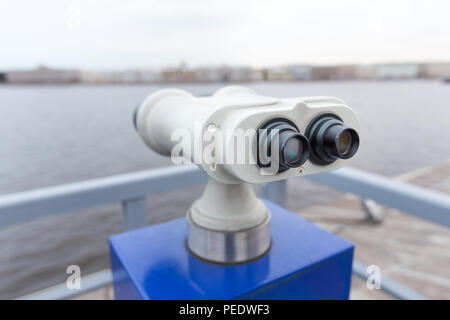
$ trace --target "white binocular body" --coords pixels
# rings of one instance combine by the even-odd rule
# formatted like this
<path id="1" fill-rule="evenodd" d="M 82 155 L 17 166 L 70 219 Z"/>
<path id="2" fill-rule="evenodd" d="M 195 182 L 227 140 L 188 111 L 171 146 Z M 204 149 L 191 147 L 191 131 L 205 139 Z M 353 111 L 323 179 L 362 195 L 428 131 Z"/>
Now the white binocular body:
<path id="1" fill-rule="evenodd" d="M 306 97 L 282 99 L 259 95 L 250 89 L 232 85 L 219 90 L 209 97 L 196 97 L 183 90 L 167 89 L 151 94 L 137 109 L 134 116 L 135 127 L 146 144 L 153 150 L 172 159 L 176 163 L 195 163 L 211 177 L 201 198 L 195 201 L 187 215 L 189 228 L 187 242 L 189 250 L 197 256 L 213 262 L 228 263 L 238 263 L 255 259 L 269 250 L 271 242 L 269 225 L 270 213 L 262 201 L 258 199 L 249 183 L 263 183 L 338 169 L 357 152 L 359 144 L 359 124 L 356 114 L 340 99 L 332 97 Z"/>
<path id="2" fill-rule="evenodd" d="M 359 124 L 356 114 L 342 100 L 332 97 L 307 97 L 282 99 L 258 95 L 252 89 L 232 85 L 219 90 L 209 97 L 196 97 L 185 91 L 174 89 L 161 90 L 149 96 L 138 108 L 135 121 L 138 132 L 147 145 L 156 152 L 177 159 L 181 157 L 200 166 L 209 175 L 220 182 L 233 184 L 242 182 L 255 183 L 262 183 L 337 169 L 343 165 L 347 159 L 355 154 L 359 144 Z"/>

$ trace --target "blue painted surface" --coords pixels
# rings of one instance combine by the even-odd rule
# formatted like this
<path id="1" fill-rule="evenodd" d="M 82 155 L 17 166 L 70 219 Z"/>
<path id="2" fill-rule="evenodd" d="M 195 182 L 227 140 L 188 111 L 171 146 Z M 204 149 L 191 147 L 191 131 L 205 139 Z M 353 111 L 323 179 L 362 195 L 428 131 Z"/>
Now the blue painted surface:
<path id="1" fill-rule="evenodd" d="M 350 289 L 351 269 L 353 254 L 352 244 L 311 224 L 288 211 L 269 202 L 264 201 L 272 214 L 271 226 L 272 240 L 272 248 L 264 257 L 249 263 L 229 266 L 209 264 L 194 257 L 185 249 L 187 223 L 184 218 L 112 236 L 110 240 L 111 263 L 116 299 L 348 299 Z"/>

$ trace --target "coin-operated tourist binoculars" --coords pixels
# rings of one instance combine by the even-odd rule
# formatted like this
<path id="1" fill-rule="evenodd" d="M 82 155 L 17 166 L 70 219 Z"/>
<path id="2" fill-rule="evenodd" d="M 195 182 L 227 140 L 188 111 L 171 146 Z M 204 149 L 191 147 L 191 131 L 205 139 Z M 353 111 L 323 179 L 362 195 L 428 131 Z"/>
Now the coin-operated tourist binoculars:
<path id="1" fill-rule="evenodd" d="M 196 97 L 185 91 L 173 89 L 161 90 L 150 95 L 137 109 L 134 116 L 136 130 L 147 145 L 153 150 L 172 159 L 177 164 L 194 163 L 210 177 L 203 195 L 193 203 L 185 218 L 113 236 L 110 241 L 115 296 L 119 299 L 229 299 L 235 298 L 274 299 L 347 299 L 349 294 L 353 249 L 353 245 L 309 223 L 269 201 L 257 198 L 251 184 L 259 184 L 330 171 L 343 166 L 357 151 L 359 144 L 359 124 L 355 113 L 342 100 L 332 97 L 309 97 L 281 99 L 259 95 L 248 88 L 233 86 L 221 89 L 209 97 Z"/>

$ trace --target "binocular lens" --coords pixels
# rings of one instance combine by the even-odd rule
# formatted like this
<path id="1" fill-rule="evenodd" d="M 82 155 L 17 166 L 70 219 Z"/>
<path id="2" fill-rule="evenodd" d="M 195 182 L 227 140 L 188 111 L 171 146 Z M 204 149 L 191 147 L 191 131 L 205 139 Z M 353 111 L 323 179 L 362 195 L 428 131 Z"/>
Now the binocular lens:
<path id="1" fill-rule="evenodd" d="M 309 143 L 305 136 L 304 136 L 298 132 L 290 131 L 285 131 L 280 134 L 280 162 L 282 167 L 287 167 L 294 168 L 299 166 L 303 164 L 308 159 L 309 155 Z"/>
<path id="2" fill-rule="evenodd" d="M 301 143 L 298 139 L 292 138 L 287 141 L 287 142 L 283 150 L 283 156 L 285 160 L 286 161 L 291 163 L 292 162 L 297 162 L 300 160 L 302 153 L 302 147 Z"/>
<path id="3" fill-rule="evenodd" d="M 258 130 L 258 165 L 261 167 L 268 167 L 273 166 L 273 160 L 277 161 L 279 165 L 278 172 L 282 172 L 290 168 L 298 167 L 305 163 L 310 154 L 310 148 L 308 140 L 305 136 L 301 134 L 295 125 L 289 120 L 280 118 L 276 118 L 268 121 L 261 126 Z M 261 161 L 261 158 L 265 158 L 267 157 L 268 161 Z M 275 152 L 274 157 L 272 157 L 272 152 Z M 261 151 L 266 153 L 268 154 L 261 154 Z M 272 148 L 277 148 L 277 150 L 272 150 Z M 274 140 L 278 138 L 278 142 Z"/>
<path id="4" fill-rule="evenodd" d="M 310 142 L 312 150 L 310 160 L 315 163 L 325 165 L 333 162 L 337 159 L 347 159 L 352 157 L 357 152 L 359 145 L 359 137 L 357 133 L 354 129 L 346 127 L 340 119 L 333 115 L 322 115 L 312 121 L 307 129 L 306 134 Z"/>
<path id="5" fill-rule="evenodd" d="M 338 137 L 337 146 L 337 150 L 339 154 L 346 155 L 350 149 L 352 143 L 352 139 L 351 134 L 347 131 L 343 131 Z"/>

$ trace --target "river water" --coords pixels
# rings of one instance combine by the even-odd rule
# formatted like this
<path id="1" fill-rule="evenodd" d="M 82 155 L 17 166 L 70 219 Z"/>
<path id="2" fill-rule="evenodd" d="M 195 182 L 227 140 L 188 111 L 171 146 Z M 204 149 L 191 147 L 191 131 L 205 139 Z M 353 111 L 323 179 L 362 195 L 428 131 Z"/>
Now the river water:
<path id="1" fill-rule="evenodd" d="M 156 154 L 148 149 L 134 131 L 131 119 L 134 107 L 149 94 L 163 86 L 151 85 L 119 86 L 0 86 L 0 193 L 5 194 L 88 179 L 170 165 L 170 160 Z M 387 176 L 393 176 L 421 167 L 440 163 L 450 158 L 450 86 L 438 82 L 405 81 L 401 82 L 325 82 L 303 83 L 253 83 L 247 85 L 259 93 L 279 97 L 330 95 L 340 97 L 356 110 L 361 120 L 361 146 L 357 157 L 350 162 L 352 166 Z M 121 231 L 120 203 L 63 215 L 53 216 L 0 229 L 0 298 L 12 298 L 65 281 L 67 265 L 79 264 L 83 275 L 108 267 L 107 236 Z M 200 195 L 202 188 L 197 187 L 148 196 L 148 205 L 151 222 L 156 223 L 184 215 L 193 200 Z M 289 209 L 297 210 L 313 204 L 331 200 L 340 194 L 335 191 L 316 185 L 304 179 L 289 180 Z M 224 84 L 187 84 L 178 86 L 197 95 L 208 95 Z"/>

